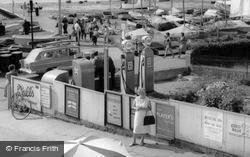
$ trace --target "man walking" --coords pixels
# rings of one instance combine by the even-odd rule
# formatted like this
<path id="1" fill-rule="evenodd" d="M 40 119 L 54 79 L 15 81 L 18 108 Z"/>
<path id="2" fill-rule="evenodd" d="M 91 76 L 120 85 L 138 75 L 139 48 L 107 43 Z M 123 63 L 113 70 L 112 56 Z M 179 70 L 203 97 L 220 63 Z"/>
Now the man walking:
<path id="1" fill-rule="evenodd" d="M 74 28 L 76 38 L 76 42 L 78 42 L 78 46 L 80 46 L 80 38 L 81 28 L 79 24 L 79 20 L 78 19 L 75 23 L 73 28 Z"/>
<path id="2" fill-rule="evenodd" d="M 183 52 L 185 55 L 186 49 L 187 39 L 185 37 L 183 31 L 181 34 L 180 40 L 179 53 L 179 59 L 181 55 Z"/>
<path id="3" fill-rule="evenodd" d="M 64 34 L 68 34 L 68 29 L 67 31 L 68 24 L 68 20 L 66 16 L 64 16 L 62 20 L 63 26 L 63 32 Z"/>
<path id="4" fill-rule="evenodd" d="M 36 16 L 39 16 L 39 6 L 37 2 L 36 2 L 34 6 L 35 10 Z"/>

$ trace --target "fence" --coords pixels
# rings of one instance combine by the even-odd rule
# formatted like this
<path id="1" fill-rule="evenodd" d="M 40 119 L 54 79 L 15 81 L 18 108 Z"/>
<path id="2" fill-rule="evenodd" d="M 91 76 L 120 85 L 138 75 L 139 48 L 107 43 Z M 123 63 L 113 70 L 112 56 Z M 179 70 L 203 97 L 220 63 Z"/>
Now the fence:
<path id="1" fill-rule="evenodd" d="M 151 126 L 150 135 L 160 138 L 167 139 L 177 139 L 190 142 L 198 145 L 236 155 L 246 157 L 250 156 L 250 117 L 248 116 L 225 111 L 173 100 L 165 101 L 157 99 L 151 99 L 152 110 L 156 118 L 156 124 Z M 24 89 L 31 87 L 36 89 L 33 99 L 36 97 L 37 105 L 41 107 L 41 112 L 48 113 L 53 115 L 57 112 L 76 119 L 88 121 L 101 126 L 109 125 L 113 125 L 117 127 L 132 130 L 133 126 L 133 120 L 135 111 L 132 104 L 135 97 L 132 95 L 127 95 L 112 91 L 108 91 L 102 93 L 79 87 L 56 81 L 52 84 L 48 85 L 51 92 L 41 92 L 41 88 L 43 83 L 17 77 L 12 77 L 12 88 L 14 92 L 17 88 L 18 84 L 26 85 Z M 51 102 L 48 106 L 43 102 Z M 48 99 L 52 101 L 44 101 Z"/>

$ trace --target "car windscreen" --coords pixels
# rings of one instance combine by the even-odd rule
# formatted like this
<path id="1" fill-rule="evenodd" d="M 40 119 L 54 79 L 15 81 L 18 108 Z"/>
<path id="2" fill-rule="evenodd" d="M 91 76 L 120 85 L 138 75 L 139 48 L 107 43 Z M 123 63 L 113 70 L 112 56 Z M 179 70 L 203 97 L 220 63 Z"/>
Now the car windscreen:
<path id="1" fill-rule="evenodd" d="M 34 62 L 36 58 L 42 50 L 43 49 L 39 48 L 37 49 L 33 49 L 25 59 L 25 60 L 26 65 L 28 63 Z"/>

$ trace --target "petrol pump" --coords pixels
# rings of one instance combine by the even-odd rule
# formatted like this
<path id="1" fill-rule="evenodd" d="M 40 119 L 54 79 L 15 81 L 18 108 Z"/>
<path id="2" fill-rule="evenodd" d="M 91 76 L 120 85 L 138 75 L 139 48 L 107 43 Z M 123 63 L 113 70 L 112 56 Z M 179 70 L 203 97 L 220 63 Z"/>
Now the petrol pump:
<path id="1" fill-rule="evenodd" d="M 135 86 L 135 82 L 134 61 L 134 57 L 135 47 L 131 40 L 124 40 L 123 42 L 122 40 L 122 45 L 123 53 L 121 56 L 121 62 L 122 60 L 121 69 L 121 92 L 124 93 L 134 94 Z"/>
<path id="2" fill-rule="evenodd" d="M 152 40 L 153 39 L 149 36 L 146 36 L 142 37 L 142 42 L 144 46 L 144 47 L 140 56 L 139 69 L 139 87 L 144 88 L 146 92 L 150 92 L 154 91 L 154 55 L 153 51 L 149 46 Z"/>

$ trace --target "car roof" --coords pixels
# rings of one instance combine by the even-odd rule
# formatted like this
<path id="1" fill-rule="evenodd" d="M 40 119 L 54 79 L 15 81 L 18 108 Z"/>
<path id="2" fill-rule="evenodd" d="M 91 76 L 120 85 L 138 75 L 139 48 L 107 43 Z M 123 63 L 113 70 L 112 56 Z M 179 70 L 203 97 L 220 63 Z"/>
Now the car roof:
<path id="1" fill-rule="evenodd" d="M 25 60 L 34 61 L 38 55 L 42 52 L 45 52 L 50 51 L 54 52 L 53 50 L 61 49 L 70 48 L 79 48 L 79 46 L 71 45 L 65 45 L 61 46 L 57 47 L 59 46 L 55 47 L 56 46 L 49 46 L 41 48 L 37 48 L 32 50 L 25 59 Z"/>

